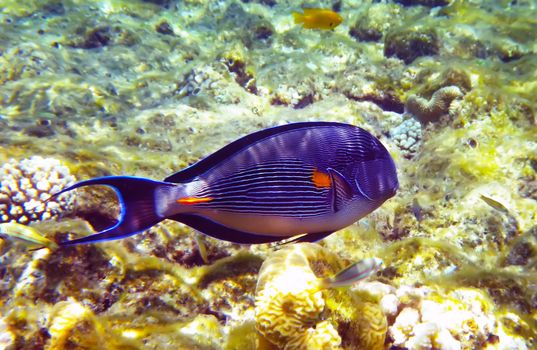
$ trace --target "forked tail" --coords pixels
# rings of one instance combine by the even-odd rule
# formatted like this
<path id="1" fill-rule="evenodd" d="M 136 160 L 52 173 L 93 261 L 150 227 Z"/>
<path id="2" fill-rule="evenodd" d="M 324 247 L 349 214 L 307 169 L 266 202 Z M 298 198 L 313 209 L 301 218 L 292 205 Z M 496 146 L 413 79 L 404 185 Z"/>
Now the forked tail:
<path id="1" fill-rule="evenodd" d="M 137 177 L 123 176 L 111 176 L 109 177 L 102 177 L 79 182 L 53 195 L 52 198 L 77 188 L 94 185 L 102 185 L 111 187 L 117 194 L 120 205 L 120 216 L 116 225 L 92 235 L 77 239 L 61 242 L 59 246 L 64 246 L 124 238 L 135 234 L 145 230 L 165 219 L 157 214 L 155 208 L 155 191 L 159 188 L 167 186 L 174 186 L 174 184 Z"/>

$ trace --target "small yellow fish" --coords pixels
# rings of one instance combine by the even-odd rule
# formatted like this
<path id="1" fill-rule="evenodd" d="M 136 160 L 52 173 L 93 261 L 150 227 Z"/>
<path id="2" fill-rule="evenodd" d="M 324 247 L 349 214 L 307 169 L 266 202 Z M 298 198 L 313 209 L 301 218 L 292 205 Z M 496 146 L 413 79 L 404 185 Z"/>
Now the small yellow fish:
<path id="1" fill-rule="evenodd" d="M 16 223 L 0 223 L 0 237 L 7 239 L 14 239 L 22 242 L 27 245 L 32 246 L 36 246 L 39 248 L 47 247 L 50 248 L 56 248 L 58 244 L 44 237 L 40 234 L 33 228 L 29 226 L 23 225 Z"/>
<path id="2" fill-rule="evenodd" d="M 319 29 L 328 30 L 333 29 L 343 22 L 343 18 L 339 14 L 333 11 L 328 9 L 312 8 L 305 8 L 303 14 L 295 12 L 292 13 L 296 25 L 302 23 L 304 28 L 311 29 Z"/>
<path id="3" fill-rule="evenodd" d="M 496 210 L 505 214 L 509 214 L 509 210 L 501 203 L 491 198 L 481 194 L 480 197 L 481 199 L 491 207 Z"/>

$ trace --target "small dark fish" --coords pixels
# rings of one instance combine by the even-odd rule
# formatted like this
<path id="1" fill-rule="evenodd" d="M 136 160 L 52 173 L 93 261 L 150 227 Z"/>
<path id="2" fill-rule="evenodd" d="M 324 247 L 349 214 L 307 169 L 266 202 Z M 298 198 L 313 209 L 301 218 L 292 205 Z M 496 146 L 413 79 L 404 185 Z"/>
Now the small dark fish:
<path id="1" fill-rule="evenodd" d="M 383 261 L 378 258 L 368 258 L 352 264 L 335 275 L 335 276 L 322 279 L 319 282 L 320 286 L 326 288 L 332 288 L 345 286 L 349 286 L 372 275 L 374 273 L 383 265 Z"/>
<path id="2" fill-rule="evenodd" d="M 423 219 L 423 209 L 416 198 L 414 198 L 411 207 L 413 214 L 418 222 L 418 223 L 422 221 Z"/>
<path id="3" fill-rule="evenodd" d="M 304 122 L 270 128 L 242 137 L 189 167 L 160 181 L 137 177 L 121 176 L 102 177 L 83 181 L 63 190 L 55 195 L 88 185 L 108 185 L 117 192 L 121 207 L 121 214 L 117 225 L 93 235 L 60 243 L 68 245 L 123 238 L 143 231 L 165 219 L 179 221 L 203 233 L 216 238 L 237 243 L 253 244 L 279 241 L 300 235 L 295 241 L 316 241 L 355 222 L 377 208 L 396 193 L 398 183 L 395 165 L 392 158 L 380 141 L 365 130 L 352 125 L 329 122 Z"/>

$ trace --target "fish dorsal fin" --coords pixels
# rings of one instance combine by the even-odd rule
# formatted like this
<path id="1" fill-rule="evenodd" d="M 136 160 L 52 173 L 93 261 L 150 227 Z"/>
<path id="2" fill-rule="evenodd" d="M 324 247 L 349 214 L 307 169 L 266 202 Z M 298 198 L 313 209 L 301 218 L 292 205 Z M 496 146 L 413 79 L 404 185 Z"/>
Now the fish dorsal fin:
<path id="1" fill-rule="evenodd" d="M 216 165 L 227 159 L 234 154 L 263 139 L 285 132 L 305 128 L 333 126 L 345 126 L 349 127 L 351 125 L 334 122 L 298 122 L 269 128 L 258 131 L 245 136 L 227 145 L 219 150 L 188 167 L 165 178 L 164 182 L 182 183 L 191 181 L 194 178 L 202 174 Z"/>
<path id="2" fill-rule="evenodd" d="M 350 200 L 353 195 L 353 191 L 351 186 L 345 177 L 335 169 L 329 168 L 328 171 L 331 180 L 332 200 L 332 205 L 334 212 L 337 212 L 343 208 L 344 204 Z"/>
<path id="3" fill-rule="evenodd" d="M 169 219 L 183 223 L 206 235 L 222 240 L 234 243 L 243 244 L 258 244 L 276 242 L 285 238 L 285 237 L 262 235 L 236 230 L 223 225 L 201 216 L 193 214 L 178 214 L 167 219 Z"/>
<path id="4" fill-rule="evenodd" d="M 323 9 L 315 8 L 303 8 L 304 15 L 308 15 L 315 14 L 319 12 L 323 11 Z"/>

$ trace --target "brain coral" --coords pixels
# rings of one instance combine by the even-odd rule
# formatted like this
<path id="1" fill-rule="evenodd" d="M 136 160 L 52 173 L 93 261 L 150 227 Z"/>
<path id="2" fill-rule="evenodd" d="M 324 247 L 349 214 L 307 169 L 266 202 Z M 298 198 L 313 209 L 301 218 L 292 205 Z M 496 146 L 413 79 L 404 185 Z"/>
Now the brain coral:
<path id="1" fill-rule="evenodd" d="M 43 203 L 52 194 L 75 182 L 75 177 L 71 175 L 68 168 L 60 164 L 59 160 L 52 158 L 46 158 L 34 156 L 20 161 L 11 160 L 0 167 L 0 222 L 8 222 L 15 221 L 23 224 L 33 221 L 39 221 L 56 217 L 61 211 L 69 208 L 73 201 L 73 195 L 65 195 Z"/>
<path id="2" fill-rule="evenodd" d="M 308 249 L 300 249 L 298 244 L 280 250 L 267 259 L 260 270 L 256 293 L 256 319 L 257 329 L 271 342 L 281 347 L 299 349 L 305 346 L 308 330 L 316 324 L 320 314 L 324 310 L 325 303 L 317 281 L 317 277 L 309 266 L 308 255 L 313 255 L 317 250 L 312 247 Z M 340 346 L 336 342 L 333 346 Z M 328 341 L 333 340 L 328 336 Z"/>
<path id="3" fill-rule="evenodd" d="M 278 349 L 296 350 L 305 349 L 359 349 L 367 350 L 378 349 L 383 346 L 387 328 L 385 316 L 377 305 L 361 300 L 347 288 L 333 289 L 323 289 L 319 283 L 322 278 L 333 275 L 343 267 L 343 262 L 335 255 L 318 245 L 309 243 L 303 243 L 285 247 L 270 256 L 262 265 L 257 283 L 255 313 L 256 327 L 262 339 L 271 343 Z M 343 329 L 343 333 L 339 334 L 338 329 Z"/>
<path id="4" fill-rule="evenodd" d="M 450 105 L 453 100 L 462 96 L 463 94 L 459 87 L 455 86 L 446 86 L 436 91 L 429 100 L 413 95 L 409 97 L 406 103 L 406 107 L 407 111 L 418 119 L 421 123 L 435 122 L 443 115 L 448 114 Z"/>

